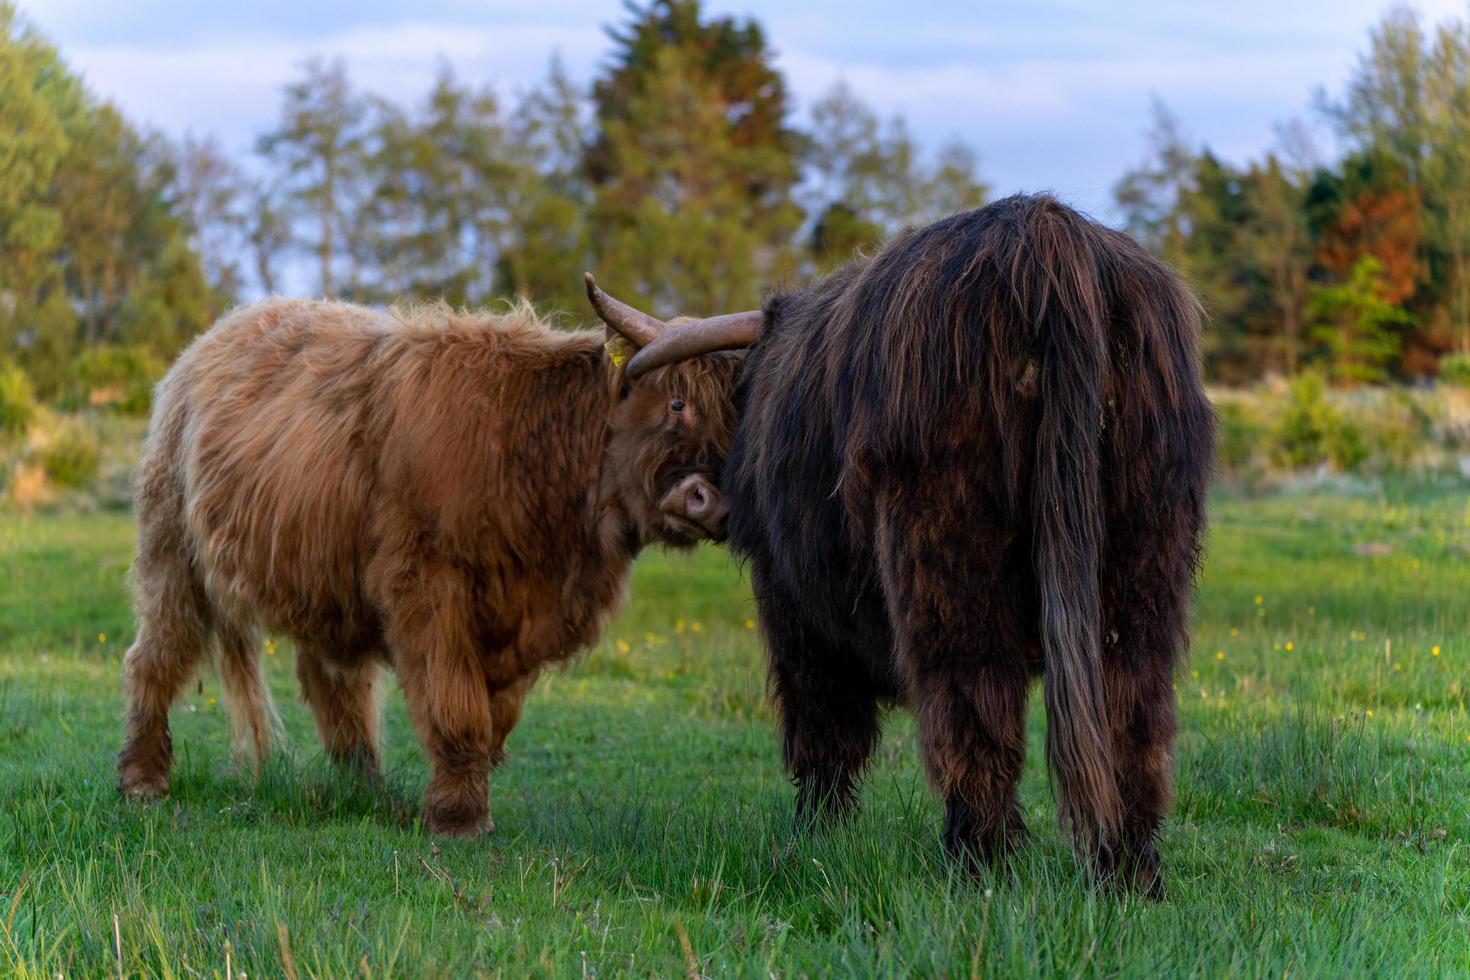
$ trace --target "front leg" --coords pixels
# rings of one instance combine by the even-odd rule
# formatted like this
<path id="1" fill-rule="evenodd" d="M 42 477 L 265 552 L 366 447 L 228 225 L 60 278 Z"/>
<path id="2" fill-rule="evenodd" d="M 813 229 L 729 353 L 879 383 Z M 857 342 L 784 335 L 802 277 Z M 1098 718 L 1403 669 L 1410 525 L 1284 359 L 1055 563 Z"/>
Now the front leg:
<path id="1" fill-rule="evenodd" d="M 474 634 L 472 590 L 460 573 L 443 566 L 423 570 L 411 577 L 414 587 L 400 590 L 396 607 L 390 610 L 387 634 L 411 716 L 431 762 L 431 777 L 425 793 L 423 822 L 431 833 L 471 837 L 493 829 L 488 802 L 488 776 L 495 758 L 491 702 Z"/>
<path id="2" fill-rule="evenodd" d="M 767 589 L 759 589 L 762 628 L 768 645 L 772 695 L 781 723 L 784 763 L 797 787 L 796 820 L 803 827 L 850 812 L 855 806 L 858 783 L 880 735 L 877 693 L 862 664 L 839 645 L 818 634 L 802 618 L 795 604 Z"/>

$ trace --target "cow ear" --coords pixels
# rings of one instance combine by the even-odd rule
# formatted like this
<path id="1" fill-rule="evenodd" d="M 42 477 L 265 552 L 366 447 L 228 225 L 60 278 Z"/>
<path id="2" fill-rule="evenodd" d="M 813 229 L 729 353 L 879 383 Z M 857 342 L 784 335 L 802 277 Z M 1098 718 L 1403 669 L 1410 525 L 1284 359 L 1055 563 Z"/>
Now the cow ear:
<path id="1" fill-rule="evenodd" d="M 610 326 L 605 329 L 604 351 L 614 365 L 620 367 L 624 365 L 637 349 L 631 342 Z"/>

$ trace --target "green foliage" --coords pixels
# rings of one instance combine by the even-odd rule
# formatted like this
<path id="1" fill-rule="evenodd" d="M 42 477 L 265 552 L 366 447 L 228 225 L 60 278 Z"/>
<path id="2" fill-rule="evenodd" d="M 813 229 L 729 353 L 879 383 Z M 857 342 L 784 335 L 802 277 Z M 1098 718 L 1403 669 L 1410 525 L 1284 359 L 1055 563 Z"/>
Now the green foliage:
<path id="1" fill-rule="evenodd" d="M 1240 476 L 1247 475 L 1255 466 L 1263 448 L 1267 443 L 1270 426 L 1250 402 L 1243 399 L 1231 399 L 1216 402 L 1216 410 L 1219 426 L 1217 453 L 1220 469 L 1225 473 Z"/>
<path id="2" fill-rule="evenodd" d="M 824 270 L 845 262 L 864 249 L 870 251 L 906 227 L 920 225 L 952 213 L 985 204 L 988 188 L 976 175 L 977 159 L 973 150 L 960 143 L 942 147 L 933 166 L 926 165 L 902 118 L 894 118 L 884 127 L 872 110 L 841 82 L 812 107 L 812 126 L 806 142 L 805 160 L 810 177 L 806 207 L 813 220 L 809 249 L 818 268 Z"/>
<path id="3" fill-rule="evenodd" d="M 1387 367 L 1399 352 L 1401 342 L 1399 331 L 1413 323 L 1412 317 L 1403 309 L 1385 298 L 1382 265 L 1372 256 L 1364 256 L 1354 264 L 1349 280 L 1343 284 L 1319 288 L 1313 293 L 1311 313 L 1318 322 L 1313 335 L 1326 347 L 1328 367 L 1337 380 L 1350 383 L 1381 382 L 1387 377 Z"/>
<path id="4" fill-rule="evenodd" d="M 10 361 L 0 361 L 0 448 L 23 438 L 36 414 L 37 409 L 34 389 L 24 371 Z"/>
<path id="5" fill-rule="evenodd" d="M 1470 388 L 1470 354 L 1460 353 L 1445 354 L 1439 361 L 1439 369 L 1438 380 L 1444 384 L 1465 388 Z"/>
<path id="6" fill-rule="evenodd" d="M 1278 464 L 1293 468 L 1311 467 L 1333 460 L 1335 450 L 1345 450 L 1354 455 L 1354 448 L 1360 441 L 1342 415 L 1327 399 L 1325 378 L 1313 370 L 1298 376 L 1289 384 L 1286 400 L 1268 434 L 1270 452 Z"/>
<path id="7" fill-rule="evenodd" d="M 150 409 L 152 388 L 165 371 L 164 364 L 145 346 L 100 345 L 84 351 L 75 364 L 74 375 L 90 401 L 105 401 L 124 414 L 145 416 Z"/>
<path id="8" fill-rule="evenodd" d="M 591 218 L 600 235 L 594 247 L 599 258 L 617 262 L 617 291 L 631 302 L 669 312 L 706 313 L 755 306 L 763 283 L 775 282 L 795 267 L 790 243 L 802 219 L 792 195 L 798 177 L 795 132 L 787 125 L 786 85 L 773 66 L 760 25 L 727 18 L 704 19 L 696 0 L 656 0 L 645 8 L 630 8 L 632 21 L 616 34 L 611 68 L 593 86 L 599 137 L 588 150 L 586 164 L 595 192 Z"/>
<path id="9" fill-rule="evenodd" d="M 49 481 L 59 487 L 76 489 L 86 487 L 97 477 L 100 461 L 100 447 L 96 435 L 78 420 L 67 420 L 56 429 L 47 445 L 40 451 L 39 461 Z"/>
<path id="10" fill-rule="evenodd" d="M 138 133 L 112 105 L 95 100 L 52 48 L 20 21 L 9 4 L 0 4 L 0 230 L 0 296 L 0 341 L 34 381 L 42 398 L 54 398 L 71 388 L 69 369 L 82 348 L 96 343 L 125 341 L 149 346 L 158 356 L 169 357 L 207 323 L 211 311 L 197 300 L 206 287 L 173 201 L 173 170 L 160 140 Z"/>

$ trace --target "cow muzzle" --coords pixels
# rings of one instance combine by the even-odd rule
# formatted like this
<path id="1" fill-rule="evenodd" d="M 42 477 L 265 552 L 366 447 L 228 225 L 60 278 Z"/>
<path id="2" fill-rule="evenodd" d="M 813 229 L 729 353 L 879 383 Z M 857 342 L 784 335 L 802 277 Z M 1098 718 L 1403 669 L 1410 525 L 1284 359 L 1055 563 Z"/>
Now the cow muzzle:
<path id="1" fill-rule="evenodd" d="M 728 508 L 717 487 L 703 476 L 692 475 L 682 478 L 659 502 L 658 508 L 665 520 L 667 535 L 675 540 L 692 542 L 703 539 L 721 541 L 725 540 L 725 525 Z"/>

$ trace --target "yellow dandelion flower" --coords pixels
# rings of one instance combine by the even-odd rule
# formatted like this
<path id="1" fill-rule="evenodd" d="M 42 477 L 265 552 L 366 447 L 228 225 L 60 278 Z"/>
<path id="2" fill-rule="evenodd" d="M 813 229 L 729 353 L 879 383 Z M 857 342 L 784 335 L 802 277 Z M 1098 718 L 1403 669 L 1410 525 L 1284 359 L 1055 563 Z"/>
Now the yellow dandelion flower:
<path id="1" fill-rule="evenodd" d="M 699 621 L 695 621 L 690 624 L 690 628 L 692 632 L 697 633 L 702 632 L 702 625 Z"/>
<path id="2" fill-rule="evenodd" d="M 1400 663 L 1396 663 L 1392 666 L 1394 671 L 1400 671 L 1402 668 Z"/>
<path id="3" fill-rule="evenodd" d="M 213 706 L 217 704 L 217 698 L 211 697 L 208 701 L 209 705 Z"/>
<path id="4" fill-rule="evenodd" d="M 1288 640 L 1285 644 L 1285 650 L 1289 652 L 1294 649 L 1294 643 Z"/>
<path id="5" fill-rule="evenodd" d="M 1366 717 L 1372 718 L 1374 713 L 1370 708 L 1366 712 Z"/>
<path id="6" fill-rule="evenodd" d="M 99 632 L 98 636 L 97 641 L 100 644 L 106 643 L 106 636 L 105 632 Z"/>
<path id="7" fill-rule="evenodd" d="M 1231 637 L 1237 637 L 1239 634 L 1239 629 L 1236 627 L 1231 627 L 1230 632 Z"/>
<path id="8" fill-rule="evenodd" d="M 1431 652 L 1433 656 L 1440 656 L 1440 646 L 1436 645 L 1432 647 Z"/>
<path id="9" fill-rule="evenodd" d="M 747 618 L 745 621 L 745 629 L 754 629 L 756 625 L 755 619 Z"/>
<path id="10" fill-rule="evenodd" d="M 1257 606 L 1262 605 L 1264 600 L 1263 595 L 1258 594 L 1254 597 L 1254 601 Z"/>
<path id="11" fill-rule="evenodd" d="M 1216 661 L 1223 661 L 1225 658 L 1225 654 L 1223 650 L 1219 650 L 1216 654 Z"/>
<path id="12" fill-rule="evenodd" d="M 1194 679 L 1198 679 L 1200 675 L 1198 670 L 1191 670 L 1191 677 Z"/>
<path id="13" fill-rule="evenodd" d="M 631 651 L 631 647 L 624 639 L 618 639 L 616 642 L 616 648 L 618 652 L 626 654 Z"/>

